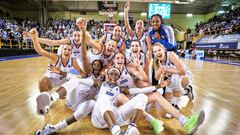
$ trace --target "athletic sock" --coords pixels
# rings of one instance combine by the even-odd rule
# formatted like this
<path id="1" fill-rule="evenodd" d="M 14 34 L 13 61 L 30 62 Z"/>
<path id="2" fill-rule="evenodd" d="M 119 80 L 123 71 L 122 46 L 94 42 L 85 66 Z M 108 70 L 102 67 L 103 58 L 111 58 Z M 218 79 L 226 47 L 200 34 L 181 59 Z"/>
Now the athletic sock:
<path id="1" fill-rule="evenodd" d="M 68 126 L 67 122 L 64 120 L 61 121 L 54 126 L 56 129 L 57 130 L 59 130 L 66 127 L 67 126 Z"/>
<path id="2" fill-rule="evenodd" d="M 151 122 L 152 120 L 156 120 L 155 119 L 152 115 L 148 114 L 147 114 L 145 119 L 149 122 Z"/>
<path id="3" fill-rule="evenodd" d="M 180 115 L 178 119 L 179 122 L 183 125 L 186 123 L 187 119 L 188 118 L 183 115 Z"/>
<path id="4" fill-rule="evenodd" d="M 115 125 L 112 126 L 110 130 L 111 130 L 112 135 L 116 135 L 117 133 L 121 132 L 121 130 L 120 126 L 115 124 Z"/>
<path id="5" fill-rule="evenodd" d="M 54 102 L 58 99 L 59 99 L 59 94 L 57 92 L 53 92 L 51 95 L 51 101 Z"/>

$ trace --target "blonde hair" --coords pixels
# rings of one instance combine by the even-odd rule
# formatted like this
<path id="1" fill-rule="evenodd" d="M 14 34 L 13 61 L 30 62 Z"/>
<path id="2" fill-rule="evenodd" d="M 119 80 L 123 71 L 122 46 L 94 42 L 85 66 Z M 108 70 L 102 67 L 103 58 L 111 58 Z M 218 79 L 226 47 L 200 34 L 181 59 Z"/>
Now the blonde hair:
<path id="1" fill-rule="evenodd" d="M 158 59 L 155 57 L 154 56 L 153 65 L 154 70 L 159 68 L 159 66 Z M 168 51 L 166 49 L 161 43 L 157 42 L 152 45 L 154 46 L 158 46 L 164 50 L 164 52 Z"/>
<path id="2" fill-rule="evenodd" d="M 163 51 L 167 51 L 165 47 L 159 42 L 157 42 L 152 45 L 154 46 L 159 46 L 163 49 L 165 50 Z"/>

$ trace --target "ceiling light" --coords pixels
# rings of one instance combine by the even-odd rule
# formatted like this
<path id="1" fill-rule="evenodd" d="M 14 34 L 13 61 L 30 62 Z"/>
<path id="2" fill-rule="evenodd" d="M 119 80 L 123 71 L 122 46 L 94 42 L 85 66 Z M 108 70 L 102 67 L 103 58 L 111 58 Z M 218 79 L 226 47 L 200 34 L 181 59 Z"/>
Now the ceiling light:
<path id="1" fill-rule="evenodd" d="M 188 17 L 192 17 L 193 15 L 189 13 L 185 15 Z"/>

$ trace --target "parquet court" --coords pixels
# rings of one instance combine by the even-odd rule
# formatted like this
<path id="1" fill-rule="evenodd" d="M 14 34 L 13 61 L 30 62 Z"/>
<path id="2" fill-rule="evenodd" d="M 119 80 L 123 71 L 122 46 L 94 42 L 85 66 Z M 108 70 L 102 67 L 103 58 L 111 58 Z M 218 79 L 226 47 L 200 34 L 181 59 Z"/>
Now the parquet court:
<path id="1" fill-rule="evenodd" d="M 51 123 L 55 124 L 61 120 L 71 115 L 72 111 L 65 106 L 65 100 L 57 101 L 50 109 L 49 113 L 45 116 L 36 115 L 36 103 L 35 99 L 39 92 L 38 87 L 38 81 L 47 69 L 48 59 L 41 57 L 36 57 L 34 58 L 20 59 L 0 62 L 0 135 L 33 135 L 36 129 L 41 128 L 47 123 Z M 194 86 L 195 100 L 192 102 L 188 102 L 188 97 L 182 97 L 180 105 L 182 109 L 180 111 L 187 115 L 188 115 L 201 109 L 205 109 L 206 117 L 205 121 L 196 134 L 199 135 L 240 135 L 240 66 L 236 66 L 191 60 L 185 60 L 185 61 L 194 75 L 193 88 Z M 62 130 L 57 134 L 64 135 L 101 135 L 105 134 L 110 135 L 109 130 L 102 130 L 94 128 L 91 124 L 89 116 L 77 122 Z M 179 123 L 174 119 L 168 120 L 161 117 L 158 105 L 153 104 L 148 106 L 147 111 L 164 121 L 165 130 L 161 135 L 177 135 L 186 134 L 183 128 L 181 128 Z M 145 120 L 141 120 L 138 127 L 142 135 L 150 135 L 154 133 L 150 128 L 149 124 Z"/>

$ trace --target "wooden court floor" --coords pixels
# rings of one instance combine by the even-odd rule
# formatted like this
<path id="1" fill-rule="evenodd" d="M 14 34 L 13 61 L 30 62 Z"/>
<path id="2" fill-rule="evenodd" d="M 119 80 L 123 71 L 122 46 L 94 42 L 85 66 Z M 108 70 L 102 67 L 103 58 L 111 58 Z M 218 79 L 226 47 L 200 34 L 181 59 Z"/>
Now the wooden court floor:
<path id="1" fill-rule="evenodd" d="M 34 57 L 36 58 L 31 58 L 15 60 L 0 62 L 0 135 L 30 135 L 34 134 L 35 130 L 42 127 L 47 123 L 51 123 L 55 124 L 61 120 L 71 115 L 73 112 L 65 107 L 65 101 L 57 101 L 51 108 L 49 112 L 46 116 L 40 116 L 36 114 L 36 106 L 35 97 L 39 94 L 38 87 L 38 81 L 46 70 L 48 62 L 48 60 L 42 57 Z M 201 109 L 205 110 L 206 118 L 202 126 L 196 134 L 199 135 L 240 135 L 240 66 L 236 66 L 221 64 L 200 61 L 190 60 L 185 61 L 193 73 L 194 75 L 193 88 L 194 86 L 195 100 L 192 102 L 188 102 L 188 97 L 182 97 L 180 105 L 181 109 L 180 111 L 186 115 L 188 115 Z M 77 122 L 62 130 L 57 134 L 64 135 L 110 135 L 109 130 L 102 130 L 94 128 L 91 124 L 89 117 Z M 154 104 L 148 106 L 147 111 L 154 115 L 156 117 L 164 121 L 165 130 L 161 135 L 179 135 L 186 134 L 186 132 L 175 119 L 165 119 L 160 116 L 161 112 L 158 106 Z M 138 127 L 142 135 L 150 135 L 154 133 L 150 128 L 149 124 L 145 120 L 141 120 Z"/>

